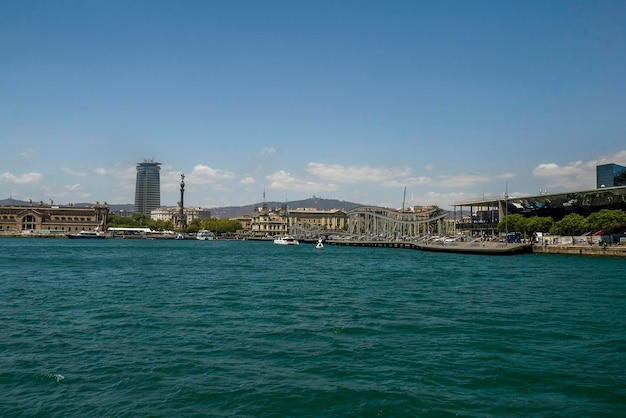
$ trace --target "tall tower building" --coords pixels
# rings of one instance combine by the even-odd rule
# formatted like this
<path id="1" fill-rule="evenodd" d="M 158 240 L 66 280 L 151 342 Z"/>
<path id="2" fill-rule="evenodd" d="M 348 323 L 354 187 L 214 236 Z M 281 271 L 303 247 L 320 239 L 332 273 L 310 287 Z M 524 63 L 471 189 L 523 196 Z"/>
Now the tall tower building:
<path id="1" fill-rule="evenodd" d="M 135 195 L 134 212 L 143 214 L 150 216 L 152 210 L 160 207 L 160 163 L 145 159 L 142 163 L 137 163 L 137 171 Z"/>

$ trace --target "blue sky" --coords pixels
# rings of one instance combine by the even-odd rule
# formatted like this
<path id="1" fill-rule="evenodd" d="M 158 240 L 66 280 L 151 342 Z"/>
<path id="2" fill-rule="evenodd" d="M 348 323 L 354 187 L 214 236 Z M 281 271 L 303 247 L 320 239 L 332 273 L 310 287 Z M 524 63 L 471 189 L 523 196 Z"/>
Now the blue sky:
<path id="1" fill-rule="evenodd" d="M 265 190 L 267 200 L 286 201 L 316 196 L 400 208 L 406 186 L 406 204 L 450 206 L 454 203 L 483 196 L 522 195 L 595 188 L 595 165 L 608 162 L 626 164 L 626 2 L 620 1 L 254 1 L 113 1 L 0 1 L 0 141 L 2 148 L 0 171 L 0 198 L 66 203 L 83 202 L 133 203 L 136 163 L 148 158 L 161 162 L 162 205 L 177 205 L 180 173 L 186 174 L 185 205 L 211 207 L 259 203 Z"/>

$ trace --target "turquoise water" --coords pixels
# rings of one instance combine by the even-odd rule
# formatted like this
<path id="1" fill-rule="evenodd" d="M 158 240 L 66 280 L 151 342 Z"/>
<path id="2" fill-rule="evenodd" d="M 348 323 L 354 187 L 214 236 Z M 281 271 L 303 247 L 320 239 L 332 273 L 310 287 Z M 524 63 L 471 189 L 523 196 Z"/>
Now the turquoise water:
<path id="1" fill-rule="evenodd" d="M 430 253 L 400 249 L 327 246 L 317 251 L 313 245 L 277 246 L 269 242 L 29 239 L 0 239 L 0 416 L 82 417 L 189 416 L 235 416 L 239 417 L 318 416 L 495 416 L 619 416 L 626 408 L 626 260 L 552 255 L 527 255 L 503 257 Z"/>

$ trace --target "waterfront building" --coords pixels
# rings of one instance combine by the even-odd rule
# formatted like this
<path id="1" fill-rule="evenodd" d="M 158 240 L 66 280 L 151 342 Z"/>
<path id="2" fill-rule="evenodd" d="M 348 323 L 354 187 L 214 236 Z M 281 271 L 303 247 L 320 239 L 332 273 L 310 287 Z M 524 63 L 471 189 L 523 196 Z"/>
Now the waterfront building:
<path id="1" fill-rule="evenodd" d="M 525 217 L 537 216 L 542 217 L 551 217 L 554 221 L 558 221 L 570 213 L 576 213 L 583 216 L 605 209 L 613 210 L 620 209 L 626 211 L 626 167 L 615 164 L 596 165 L 596 173 L 597 189 L 547 194 L 543 193 L 535 196 L 517 197 L 509 197 L 505 195 L 494 198 L 454 203 L 454 218 L 456 226 L 461 231 L 474 235 L 497 235 L 497 226 L 500 220 L 507 214 L 520 214 Z"/>
<path id="2" fill-rule="evenodd" d="M 180 224 L 180 205 L 175 207 L 162 207 L 154 209 L 150 212 L 150 219 L 156 220 L 171 221 L 176 225 Z M 188 225 L 196 219 L 204 220 L 212 218 L 210 209 L 189 207 L 183 209 L 183 216 L 185 217 L 186 225 Z"/>
<path id="3" fill-rule="evenodd" d="M 234 219 L 240 222 L 241 226 L 241 230 L 237 231 L 237 234 L 244 235 L 249 235 L 251 228 L 253 219 L 251 215 L 245 215 L 234 218 Z"/>
<path id="4" fill-rule="evenodd" d="M 242 222 L 242 227 L 246 232 L 246 226 L 249 226 L 249 234 L 253 237 L 267 237 L 290 234 L 300 237 L 315 237 L 328 234 L 334 232 L 343 231 L 347 228 L 348 216 L 346 212 L 340 209 L 324 210 L 318 210 L 315 208 L 308 208 L 288 209 L 287 205 L 284 205 L 280 208 L 269 209 L 264 202 L 261 207 L 256 209 L 254 213 L 250 216 L 249 222 Z"/>
<path id="5" fill-rule="evenodd" d="M 61 206 L 49 205 L 40 202 L 36 204 L 32 204 L 24 206 L 0 206 L 0 235 L 22 235 L 45 236 L 64 235 L 68 233 L 76 233 L 82 231 L 104 231 L 109 211 L 108 204 L 97 204 L 91 207 L 76 207 L 72 205 Z"/>
<path id="6" fill-rule="evenodd" d="M 626 186 L 626 167 L 616 164 L 605 164 L 596 166 L 597 188 L 611 187 L 620 186 Z"/>
<path id="7" fill-rule="evenodd" d="M 152 210 L 160 207 L 160 163 L 147 159 L 142 162 L 137 164 L 137 170 L 135 194 L 134 212 L 143 214 L 150 216 Z"/>
<path id="8" fill-rule="evenodd" d="M 454 217 L 457 230 L 473 235 L 485 235 L 494 236 L 498 234 L 497 225 L 505 215 L 519 214 L 525 217 L 537 216 L 542 217 L 550 217 L 557 222 L 567 215 L 573 213 L 586 216 L 604 209 L 626 211 L 626 186 L 620 186 L 588 190 L 548 194 L 547 193 L 533 196 L 515 197 L 500 196 L 493 198 L 454 203 Z"/>
<path id="9" fill-rule="evenodd" d="M 318 210 L 315 208 L 298 208 L 293 210 L 289 210 L 289 216 L 290 224 L 293 228 L 311 232 L 325 234 L 331 232 L 343 231 L 347 228 L 348 216 L 346 212 L 340 209 L 324 210 Z"/>
<path id="10" fill-rule="evenodd" d="M 255 237 L 270 237 L 278 235 L 284 235 L 289 233 L 289 222 L 287 214 L 287 206 L 283 205 L 280 209 L 270 209 L 264 201 L 260 208 L 256 208 L 255 212 L 251 215 L 250 230 L 250 236 Z"/>

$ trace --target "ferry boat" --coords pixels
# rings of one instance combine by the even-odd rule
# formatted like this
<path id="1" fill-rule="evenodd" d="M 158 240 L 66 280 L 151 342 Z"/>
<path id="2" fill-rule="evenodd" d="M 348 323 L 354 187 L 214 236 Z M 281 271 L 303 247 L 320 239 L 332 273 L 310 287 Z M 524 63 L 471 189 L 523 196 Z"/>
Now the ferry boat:
<path id="1" fill-rule="evenodd" d="M 199 240 L 214 240 L 214 236 L 210 231 L 206 230 L 199 230 L 197 234 L 196 235 L 196 239 Z"/>
<path id="2" fill-rule="evenodd" d="M 76 234 L 66 234 L 66 237 L 70 239 L 104 239 L 105 237 L 106 236 L 97 231 L 87 231 L 83 230 Z"/>
<path id="3" fill-rule="evenodd" d="M 273 240 L 274 244 L 283 245 L 299 245 L 299 241 L 293 237 L 291 236 L 286 236 L 282 237 L 279 237 Z"/>

